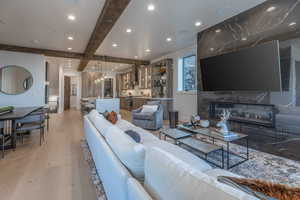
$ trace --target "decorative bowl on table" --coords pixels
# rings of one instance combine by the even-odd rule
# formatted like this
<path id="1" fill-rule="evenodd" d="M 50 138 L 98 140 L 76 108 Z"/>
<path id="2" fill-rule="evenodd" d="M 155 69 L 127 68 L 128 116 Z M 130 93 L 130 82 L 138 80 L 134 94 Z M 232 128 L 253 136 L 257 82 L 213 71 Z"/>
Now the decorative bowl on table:
<path id="1" fill-rule="evenodd" d="M 200 126 L 204 128 L 208 128 L 210 125 L 210 124 L 209 120 L 200 120 Z"/>

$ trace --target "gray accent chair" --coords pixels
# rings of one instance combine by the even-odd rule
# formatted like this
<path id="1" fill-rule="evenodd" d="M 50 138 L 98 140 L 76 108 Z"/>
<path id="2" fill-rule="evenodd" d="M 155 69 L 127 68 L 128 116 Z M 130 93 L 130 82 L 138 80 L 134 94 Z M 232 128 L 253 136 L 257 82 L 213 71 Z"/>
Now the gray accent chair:
<path id="1" fill-rule="evenodd" d="M 158 105 L 158 109 L 157 111 L 153 113 L 149 113 L 141 112 L 142 111 L 142 107 L 136 110 L 133 110 L 132 113 L 132 123 L 137 126 L 145 129 L 152 130 L 157 130 L 163 127 L 163 105 L 161 105 L 159 101 L 150 101 L 152 102 L 148 102 L 147 105 Z"/>

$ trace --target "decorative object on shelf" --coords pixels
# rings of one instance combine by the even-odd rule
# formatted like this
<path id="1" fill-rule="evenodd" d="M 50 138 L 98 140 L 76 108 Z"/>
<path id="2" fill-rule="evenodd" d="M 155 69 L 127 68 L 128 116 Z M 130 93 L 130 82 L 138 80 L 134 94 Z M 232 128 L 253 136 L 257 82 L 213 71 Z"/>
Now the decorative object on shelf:
<path id="1" fill-rule="evenodd" d="M 166 72 L 166 67 L 161 67 L 159 71 L 162 77 Z"/>
<path id="2" fill-rule="evenodd" d="M 200 120 L 200 124 L 199 125 L 204 128 L 208 128 L 210 125 L 210 124 L 209 120 Z"/>
<path id="3" fill-rule="evenodd" d="M 218 131 L 224 135 L 226 135 L 230 132 L 229 131 L 227 124 L 228 119 L 229 120 L 231 113 L 229 110 L 225 109 L 224 108 L 223 112 L 222 112 L 220 117 L 221 121 L 218 122 L 216 126 L 220 128 Z"/>
<path id="4" fill-rule="evenodd" d="M 191 123 L 194 128 L 200 124 L 200 121 L 201 119 L 199 115 L 192 115 L 191 118 L 190 123 L 191 121 Z"/>

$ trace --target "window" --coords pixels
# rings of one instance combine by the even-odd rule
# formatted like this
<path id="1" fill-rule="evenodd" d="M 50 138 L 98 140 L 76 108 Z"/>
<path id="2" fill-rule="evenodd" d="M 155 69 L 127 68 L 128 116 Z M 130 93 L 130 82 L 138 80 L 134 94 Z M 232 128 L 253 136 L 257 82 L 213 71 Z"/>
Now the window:
<path id="1" fill-rule="evenodd" d="M 182 60 L 182 90 L 185 91 L 192 91 L 197 89 L 196 86 L 196 76 L 197 72 L 196 67 L 196 56 L 194 55 L 186 57 L 185 56 Z"/>

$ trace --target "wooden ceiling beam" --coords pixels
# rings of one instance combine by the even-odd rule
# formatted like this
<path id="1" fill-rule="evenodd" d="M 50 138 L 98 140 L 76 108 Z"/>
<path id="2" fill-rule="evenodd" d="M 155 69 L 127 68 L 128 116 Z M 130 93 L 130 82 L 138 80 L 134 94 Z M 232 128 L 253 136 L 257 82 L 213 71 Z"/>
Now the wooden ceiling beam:
<path id="1" fill-rule="evenodd" d="M 149 65 L 150 63 L 150 61 L 143 60 L 139 60 L 133 59 L 123 58 L 108 56 L 99 55 L 95 55 L 90 59 L 92 60 L 96 60 L 100 61 L 116 63 L 120 63 L 136 65 Z"/>
<path id="2" fill-rule="evenodd" d="M 80 63 L 78 70 L 83 71 L 87 65 L 89 60 L 91 60 L 94 56 L 97 50 L 100 46 L 106 37 L 112 29 L 114 25 L 117 21 L 130 2 L 132 0 L 106 0 L 104 6 L 98 19 L 96 25 L 88 43 L 84 53 L 84 58 Z"/>
<path id="3" fill-rule="evenodd" d="M 27 53 L 40 54 L 51 57 L 57 57 L 75 59 L 79 59 L 87 65 L 90 60 L 99 61 L 109 62 L 127 64 L 150 65 L 150 61 L 133 59 L 114 57 L 110 56 L 98 55 L 94 55 L 90 58 L 89 59 L 85 59 L 83 53 L 78 53 L 63 51 L 52 50 L 46 49 L 31 48 L 27 47 L 16 46 L 14 45 L 0 44 L 0 50 L 7 51 L 20 52 Z"/>
<path id="4" fill-rule="evenodd" d="M 11 51 L 18 52 L 31 53 L 36 54 L 40 54 L 51 57 L 57 57 L 68 58 L 77 59 L 81 59 L 83 58 L 83 54 L 64 51 L 51 50 L 47 49 L 42 49 L 26 47 L 17 46 L 4 44 L 0 44 L 0 50 Z"/>

